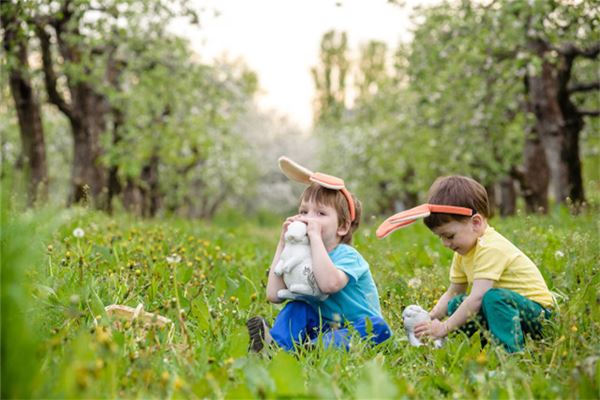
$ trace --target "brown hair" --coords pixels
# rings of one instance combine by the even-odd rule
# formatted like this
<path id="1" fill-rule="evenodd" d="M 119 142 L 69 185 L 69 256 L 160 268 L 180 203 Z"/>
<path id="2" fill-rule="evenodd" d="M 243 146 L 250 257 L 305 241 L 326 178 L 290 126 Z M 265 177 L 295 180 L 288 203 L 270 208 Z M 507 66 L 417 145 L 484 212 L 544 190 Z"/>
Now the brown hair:
<path id="1" fill-rule="evenodd" d="M 463 176 L 449 176 L 437 178 L 430 188 L 428 195 L 428 204 L 434 204 L 456 206 L 470 208 L 487 219 L 490 214 L 489 202 L 487 193 L 484 187 L 476 181 L 470 178 Z M 431 230 L 452 221 L 456 221 L 463 222 L 471 217 L 452 214 L 440 213 L 433 213 L 424 219 L 425 224 Z"/>
<path id="2" fill-rule="evenodd" d="M 329 189 L 313 182 L 309 187 L 305 189 L 300 198 L 300 202 L 314 202 L 317 204 L 333 207 L 336 211 L 338 216 L 338 227 L 342 226 L 348 223 L 351 219 L 349 207 L 347 200 L 341 191 Z M 351 244 L 353 232 L 358 229 L 360 222 L 362 207 L 360 201 L 350 192 L 355 206 L 355 219 L 351 223 L 348 233 L 341 238 L 341 243 Z"/>

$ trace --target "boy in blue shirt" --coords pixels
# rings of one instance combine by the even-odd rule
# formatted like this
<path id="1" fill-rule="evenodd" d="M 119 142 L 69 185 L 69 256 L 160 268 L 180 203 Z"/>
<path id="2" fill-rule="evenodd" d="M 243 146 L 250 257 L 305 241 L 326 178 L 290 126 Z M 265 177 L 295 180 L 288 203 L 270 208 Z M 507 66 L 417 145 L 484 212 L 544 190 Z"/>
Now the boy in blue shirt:
<path id="1" fill-rule="evenodd" d="M 342 180 L 328 175 L 312 172 L 282 157 L 280 167 L 287 176 L 298 181 L 312 184 L 302 193 L 299 214 L 286 219 L 269 273 L 267 288 L 267 299 L 275 304 L 285 301 L 277 296 L 279 290 L 286 288 L 283 278 L 275 274 L 274 269 L 280 258 L 284 245 L 284 235 L 290 223 L 300 221 L 307 224 L 307 232 L 310 243 L 314 277 L 321 291 L 330 296 L 322 302 L 315 299 L 289 301 L 277 316 L 271 329 L 261 316 L 251 318 L 247 323 L 250 339 L 250 350 L 260 352 L 266 345 L 275 344 L 289 352 L 296 346 L 316 341 L 320 332 L 325 346 L 348 347 L 351 335 L 350 326 L 364 338 L 369 338 L 375 345 L 391 337 L 391 330 L 381 315 L 378 293 L 367 262 L 351 245 L 353 232 L 358 228 L 361 214 L 361 205 L 345 187 Z"/>

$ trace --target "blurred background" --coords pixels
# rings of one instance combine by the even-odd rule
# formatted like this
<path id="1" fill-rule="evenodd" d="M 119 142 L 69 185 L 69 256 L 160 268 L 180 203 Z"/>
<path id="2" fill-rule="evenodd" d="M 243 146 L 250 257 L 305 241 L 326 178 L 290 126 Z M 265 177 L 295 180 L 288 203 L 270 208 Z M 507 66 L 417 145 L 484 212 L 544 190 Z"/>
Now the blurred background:
<path id="1" fill-rule="evenodd" d="M 63 0 L 1 0 L 2 65 L 0 114 L 2 185 L 17 210 L 43 203 L 64 206 L 83 204 L 111 213 L 123 211 L 144 217 L 167 216 L 208 219 L 218 216 L 269 216 L 294 212 L 301 187 L 287 181 L 278 169 L 276 159 L 284 154 L 312 169 L 342 177 L 363 203 L 366 217 L 389 214 L 425 201 L 427 188 L 439 175 L 464 174 L 485 184 L 498 215 L 511 215 L 518 211 L 545 212 L 555 205 L 566 204 L 574 210 L 598 202 L 600 183 L 600 145 L 599 10 L 594 1 L 339 1 Z"/>

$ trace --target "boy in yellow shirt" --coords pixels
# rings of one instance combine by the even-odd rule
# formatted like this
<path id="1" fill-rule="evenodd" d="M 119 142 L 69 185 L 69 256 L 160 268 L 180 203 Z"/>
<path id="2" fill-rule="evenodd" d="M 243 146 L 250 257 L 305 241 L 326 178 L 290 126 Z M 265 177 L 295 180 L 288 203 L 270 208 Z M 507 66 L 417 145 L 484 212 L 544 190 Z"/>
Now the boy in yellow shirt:
<path id="1" fill-rule="evenodd" d="M 415 326 L 416 337 L 426 336 L 434 338 L 442 338 L 458 328 L 470 335 L 476 330 L 475 324 L 469 320 L 476 315 L 481 323 L 508 352 L 522 351 L 524 344 L 524 334 L 531 334 L 534 338 L 541 335 L 543 319 L 550 318 L 553 298 L 538 268 L 522 251 L 488 225 L 489 208 L 488 197 L 484 187 L 472 179 L 460 176 L 437 178 L 430 189 L 428 203 L 392 216 L 381 225 L 377 232 L 378 237 L 384 237 L 395 230 L 408 225 L 422 217 L 430 230 L 440 237 L 444 245 L 455 252 L 450 271 L 450 285 L 430 312 L 432 321 Z M 470 293 L 466 294 L 469 284 L 471 288 Z M 442 322 L 446 314 L 450 317 Z"/>

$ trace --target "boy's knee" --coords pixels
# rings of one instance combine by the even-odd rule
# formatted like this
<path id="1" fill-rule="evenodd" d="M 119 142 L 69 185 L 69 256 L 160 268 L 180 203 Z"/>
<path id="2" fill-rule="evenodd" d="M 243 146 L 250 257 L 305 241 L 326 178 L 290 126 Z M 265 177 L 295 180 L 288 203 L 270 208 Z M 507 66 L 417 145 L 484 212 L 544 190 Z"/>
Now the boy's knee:
<path id="1" fill-rule="evenodd" d="M 498 288 L 492 288 L 487 291 L 484 295 L 482 299 L 481 307 L 484 315 L 488 317 L 496 311 L 497 311 L 501 308 L 503 309 L 511 305 L 511 300 L 510 291 L 506 289 Z"/>
<path id="2" fill-rule="evenodd" d="M 492 288 L 487 291 L 484 295 L 482 299 L 482 305 L 491 305 L 499 302 L 503 302 L 507 300 L 508 296 L 508 290 L 499 288 Z"/>

